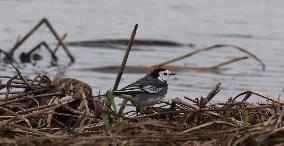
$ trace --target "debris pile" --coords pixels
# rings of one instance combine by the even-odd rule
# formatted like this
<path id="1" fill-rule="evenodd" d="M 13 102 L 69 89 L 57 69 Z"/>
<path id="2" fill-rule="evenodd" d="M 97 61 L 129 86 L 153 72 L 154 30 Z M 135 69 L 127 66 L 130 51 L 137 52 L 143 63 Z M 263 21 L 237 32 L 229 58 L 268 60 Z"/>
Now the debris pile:
<path id="1" fill-rule="evenodd" d="M 92 91 L 89 85 L 75 79 L 56 77 L 52 80 L 45 76 L 38 75 L 35 79 L 25 79 L 21 73 L 16 68 L 17 74 L 11 77 L 5 76 L 1 76 L 1 80 L 6 79 L 6 84 L 1 84 L 0 119 L 1 134 L 0 144 L 5 145 L 82 145 L 96 145 L 94 144 L 107 145 L 179 145 L 183 144 L 188 145 L 263 145 L 278 144 L 283 142 L 284 134 L 284 122 L 282 118 L 284 111 L 282 107 L 284 103 L 272 97 L 256 91 L 249 91 L 241 93 L 234 98 L 228 98 L 227 102 L 220 104 L 219 103 L 211 104 L 210 102 L 219 91 L 220 83 L 204 98 L 199 98 L 193 99 L 186 97 L 183 99 L 176 98 L 168 101 L 163 101 L 157 106 L 153 107 L 149 107 L 142 113 L 131 111 L 119 115 L 112 107 L 108 100 L 100 95 L 98 96 L 92 96 Z M 246 101 L 253 95 L 257 95 L 269 101 L 267 104 L 254 104 Z M 237 99 L 244 96 L 242 100 Z"/>

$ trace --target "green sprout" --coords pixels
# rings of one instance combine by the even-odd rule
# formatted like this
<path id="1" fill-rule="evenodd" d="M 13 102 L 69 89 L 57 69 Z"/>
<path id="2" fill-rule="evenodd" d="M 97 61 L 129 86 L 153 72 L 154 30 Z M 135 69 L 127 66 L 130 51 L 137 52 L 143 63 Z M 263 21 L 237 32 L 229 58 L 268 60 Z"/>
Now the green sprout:
<path id="1" fill-rule="evenodd" d="M 111 105 L 111 109 L 116 113 L 117 113 L 116 105 L 114 99 L 114 97 L 111 91 L 110 90 L 106 92 L 108 93 L 106 94 L 108 101 Z"/>
<path id="2" fill-rule="evenodd" d="M 109 119 L 109 115 L 108 114 L 104 114 L 103 118 L 105 129 L 106 130 L 108 130 L 110 126 Z"/>
<path id="3" fill-rule="evenodd" d="M 264 129 L 262 128 L 260 132 L 260 134 L 258 140 L 258 146 L 264 146 Z"/>
<path id="4" fill-rule="evenodd" d="M 248 123 L 249 119 L 248 111 L 244 111 L 242 114 L 243 125 L 246 129 L 249 125 L 249 121 Z"/>

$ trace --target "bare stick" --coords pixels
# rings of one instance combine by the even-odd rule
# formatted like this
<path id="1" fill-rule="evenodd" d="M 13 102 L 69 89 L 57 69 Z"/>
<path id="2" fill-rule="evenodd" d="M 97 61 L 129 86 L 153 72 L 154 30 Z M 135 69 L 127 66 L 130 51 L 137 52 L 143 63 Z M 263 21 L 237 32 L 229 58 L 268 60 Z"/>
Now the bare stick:
<path id="1" fill-rule="evenodd" d="M 221 84 L 220 81 L 214 88 L 207 96 L 207 97 L 203 99 L 203 101 L 200 106 L 202 108 L 204 108 L 209 101 L 220 91 L 219 88 Z"/>
<path id="2" fill-rule="evenodd" d="M 10 63 L 17 72 L 19 76 L 30 89 L 35 90 L 37 90 L 31 86 L 22 75 L 20 71 L 11 63 Z"/>
<path id="3" fill-rule="evenodd" d="M 20 57 L 20 61 L 23 62 L 31 62 L 31 54 L 37 50 L 41 49 L 41 46 L 44 46 L 49 52 L 51 56 L 52 60 L 52 61 L 56 62 L 58 60 L 56 55 L 54 53 L 50 48 L 48 44 L 44 41 L 43 41 L 38 44 L 28 52 L 26 53 L 22 52 L 24 53 L 21 53 Z"/>
<path id="4" fill-rule="evenodd" d="M 63 93 L 59 92 L 54 92 L 56 93 L 51 93 L 38 95 L 30 96 L 25 96 L 25 94 L 22 94 L 16 97 L 20 97 L 17 99 L 12 100 L 5 102 L 1 102 L 0 105 L 1 106 L 9 104 L 15 102 L 17 102 L 25 100 L 28 98 L 30 99 L 31 98 L 36 98 L 45 97 L 56 96 L 60 96 L 64 95 Z M 31 94 L 33 93 L 28 93 Z"/>
<path id="5" fill-rule="evenodd" d="M 20 130 L 31 132 L 34 134 L 40 135 L 41 136 L 45 136 L 52 137 L 52 134 L 45 133 L 37 130 L 35 129 L 33 129 L 19 125 L 11 123 L 9 125 L 12 127 L 22 129 Z"/>
<path id="6" fill-rule="evenodd" d="M 124 71 L 125 65 L 127 61 L 129 53 L 131 49 L 133 42 L 138 26 L 138 24 L 136 24 L 132 32 L 130 39 L 128 43 L 127 49 L 126 49 L 124 57 L 121 65 L 120 70 L 118 73 L 113 89 L 113 91 L 117 90 L 119 83 L 121 79 L 121 77 Z M 121 115 L 127 103 L 127 100 L 123 100 L 123 102 L 119 110 L 118 115 Z"/>
<path id="7" fill-rule="evenodd" d="M 13 57 L 15 50 L 24 42 L 39 28 L 44 22 L 42 19 L 38 24 L 37 24 L 25 35 L 19 40 L 17 38 L 17 42 L 16 43 L 10 51 L 9 53 L 10 57 Z"/>
<path id="8" fill-rule="evenodd" d="M 70 59 L 70 62 L 73 63 L 75 62 L 75 58 L 73 56 L 69 51 L 66 45 L 59 36 L 49 21 L 45 18 L 42 18 L 40 22 L 35 25 L 32 29 L 19 40 L 17 42 L 12 48 L 9 53 L 9 58 L 10 56 L 9 60 L 12 60 L 12 56 L 13 58 L 14 53 L 18 48 L 21 45 L 38 29 L 41 25 L 46 24 L 49 29 L 58 42 L 63 48 Z"/>
<path id="9" fill-rule="evenodd" d="M 196 130 L 201 128 L 210 126 L 211 125 L 215 123 L 214 122 L 210 122 L 197 126 L 191 128 L 183 131 L 177 134 L 179 135 L 190 132 L 191 131 Z"/>
<path id="10" fill-rule="evenodd" d="M 75 58 L 74 57 L 69 51 L 66 45 L 59 36 L 49 21 L 45 18 L 43 18 L 43 20 L 50 30 L 51 32 L 57 40 L 58 42 L 63 48 L 67 54 L 70 59 L 70 62 L 73 63 L 75 62 Z"/>
<path id="11" fill-rule="evenodd" d="M 265 65 L 257 56 L 252 53 L 248 51 L 243 48 L 237 46 L 224 44 L 216 44 L 218 45 L 211 46 L 201 49 L 194 51 L 184 55 L 179 56 L 175 58 L 168 60 L 165 61 L 161 63 L 152 65 L 153 66 L 164 66 L 171 63 L 184 59 L 193 55 L 204 51 L 208 51 L 216 48 L 229 47 L 236 49 L 247 54 L 256 60 L 261 64 L 262 68 L 262 70 L 265 70 Z"/>
<path id="12" fill-rule="evenodd" d="M 2 52 L 5 56 L 4 58 L 5 60 L 5 58 L 9 60 L 10 59 L 12 61 L 10 58 L 12 58 L 9 53 L 1 49 L 0 50 L 0 56 Z"/>
<path id="13" fill-rule="evenodd" d="M 225 62 L 209 67 L 212 69 L 217 69 L 223 66 L 233 63 L 243 60 L 250 58 L 248 56 L 244 56 L 242 57 L 234 58 Z"/>
<path id="14" fill-rule="evenodd" d="M 113 91 L 117 90 L 119 83 L 125 67 L 125 65 L 127 61 L 130 50 L 132 46 L 133 42 L 138 26 L 138 24 L 136 24 L 133 30 L 129 41 L 128 44 L 123 60 L 121 65 L 120 70 L 117 76 L 113 89 Z"/>
<path id="15" fill-rule="evenodd" d="M 246 91 L 239 94 L 233 98 L 233 102 L 234 101 L 239 97 L 243 95 L 247 95 L 248 93 L 256 95 L 268 100 L 272 101 L 276 103 L 278 103 L 282 105 L 284 105 L 284 101 L 280 100 L 277 100 L 277 98 L 271 96 L 265 93 L 263 93 L 259 91 L 253 90 L 248 90 L 250 91 Z M 251 96 L 247 97 L 246 96 L 245 100 L 242 101 L 245 101 L 246 100 Z"/>
<path id="16" fill-rule="evenodd" d="M 56 53 L 60 45 L 60 43 L 58 42 L 54 50 L 53 51 L 54 55 Z M 65 33 L 62 37 L 61 39 L 62 41 L 67 37 L 67 33 Z"/>
<path id="17" fill-rule="evenodd" d="M 36 50 L 40 49 L 41 46 L 44 46 L 48 51 L 50 53 L 53 60 L 57 61 L 57 58 L 53 51 L 51 49 L 49 45 L 44 41 L 43 41 L 38 44 L 32 49 L 27 53 L 29 55 L 36 51 Z"/>

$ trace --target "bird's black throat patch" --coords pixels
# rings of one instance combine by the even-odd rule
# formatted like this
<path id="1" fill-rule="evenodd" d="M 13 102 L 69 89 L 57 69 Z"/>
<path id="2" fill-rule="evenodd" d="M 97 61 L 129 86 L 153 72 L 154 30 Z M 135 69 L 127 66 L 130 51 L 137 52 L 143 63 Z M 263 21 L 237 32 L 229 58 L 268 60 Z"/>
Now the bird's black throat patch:
<path id="1" fill-rule="evenodd" d="M 151 71 L 149 75 L 156 78 L 159 76 L 159 72 L 167 70 L 163 68 L 155 68 L 155 69 Z"/>

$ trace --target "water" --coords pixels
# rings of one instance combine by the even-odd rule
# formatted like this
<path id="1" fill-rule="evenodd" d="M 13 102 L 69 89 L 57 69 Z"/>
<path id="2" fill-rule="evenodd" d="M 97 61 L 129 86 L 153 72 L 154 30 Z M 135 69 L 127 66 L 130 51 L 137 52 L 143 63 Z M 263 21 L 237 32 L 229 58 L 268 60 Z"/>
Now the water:
<path id="1" fill-rule="evenodd" d="M 1 0 L 0 5 L 0 48 L 11 48 L 19 34 L 23 35 L 43 17 L 47 17 L 62 36 L 67 31 L 67 41 L 107 39 L 129 38 L 135 23 L 140 24 L 135 38 L 146 39 L 153 39 L 172 40 L 184 43 L 193 43 L 199 48 L 217 44 L 232 44 L 246 48 L 258 56 L 266 65 L 266 71 L 262 72 L 258 63 L 251 59 L 227 66 L 228 69 L 220 74 L 183 72 L 177 74 L 177 80 L 169 81 L 169 91 L 166 98 L 187 96 L 193 98 L 205 96 L 218 82 L 222 82 L 222 89 L 215 100 L 224 100 L 228 97 L 234 96 L 240 92 L 252 89 L 263 91 L 276 97 L 283 93 L 284 83 L 283 52 L 284 40 L 284 18 L 283 1 L 273 0 L 248 0 L 244 1 L 230 0 L 201 0 L 197 1 L 183 0 L 178 1 L 166 0 L 142 0 L 138 1 L 126 0 L 119 1 L 91 0 L 78 1 L 74 0 L 55 0 L 51 1 L 31 0 Z M 107 65 L 120 65 L 124 52 L 120 50 L 86 48 L 80 47 L 69 47 L 77 62 L 66 71 L 65 76 L 76 78 L 86 82 L 92 86 L 95 94 L 100 91 L 104 92 L 112 87 L 117 74 L 107 74 L 95 72 L 85 72 L 72 70 L 83 67 L 99 67 Z M 195 50 L 194 48 L 183 47 L 177 48 L 153 47 L 154 50 L 132 51 L 128 61 L 128 65 L 147 64 L 153 64 Z M 185 60 L 175 63 L 176 65 L 209 66 L 239 56 L 246 55 L 228 48 L 203 53 Z M 55 41 L 46 29 L 42 28 L 39 32 L 23 45 L 23 48 L 29 48 L 42 40 L 48 40 L 48 44 Z M 46 68 L 46 64 L 36 68 L 29 66 L 22 69 L 23 73 L 29 76 L 33 76 L 35 71 L 39 72 L 43 71 L 52 77 L 59 70 L 54 68 Z M 124 74 L 120 86 L 120 88 L 140 78 L 144 74 Z M 11 69 L 0 71 L 1 75 L 12 74 Z M 69 60 L 65 57 L 59 58 L 65 62 Z"/>

